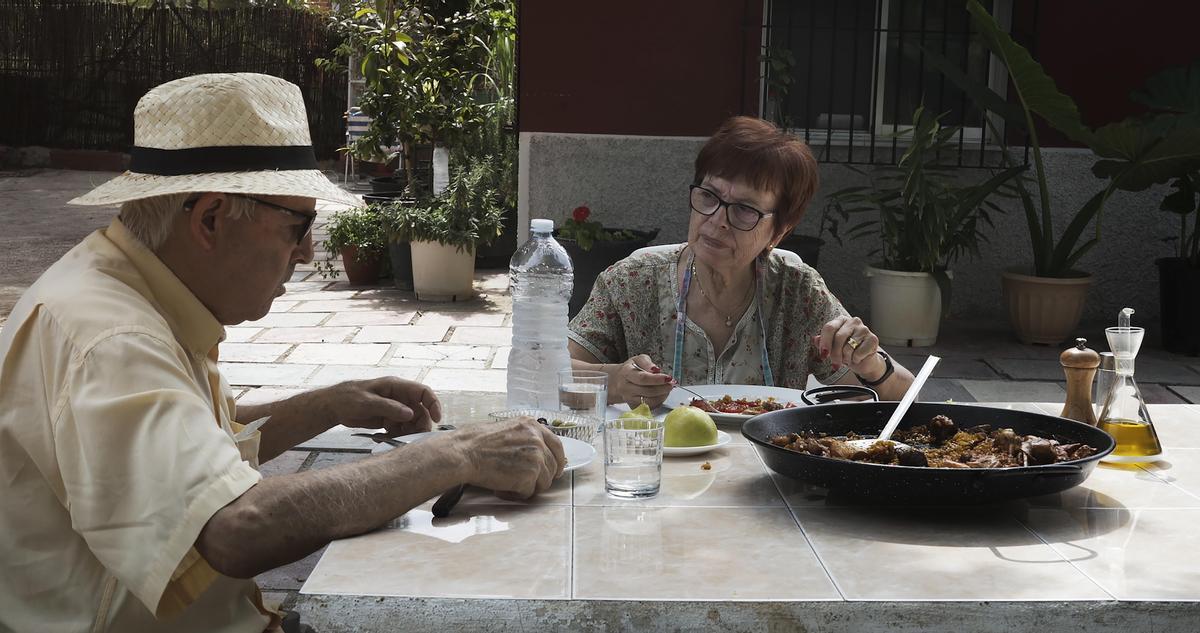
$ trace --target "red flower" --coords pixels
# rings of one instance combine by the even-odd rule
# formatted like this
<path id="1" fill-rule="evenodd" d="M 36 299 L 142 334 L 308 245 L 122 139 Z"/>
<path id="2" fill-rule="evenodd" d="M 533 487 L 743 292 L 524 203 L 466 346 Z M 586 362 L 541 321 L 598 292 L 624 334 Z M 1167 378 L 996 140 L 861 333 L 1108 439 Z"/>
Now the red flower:
<path id="1" fill-rule="evenodd" d="M 590 209 L 586 206 L 579 206 L 574 209 L 572 213 L 573 219 L 577 222 L 584 223 L 590 215 Z"/>

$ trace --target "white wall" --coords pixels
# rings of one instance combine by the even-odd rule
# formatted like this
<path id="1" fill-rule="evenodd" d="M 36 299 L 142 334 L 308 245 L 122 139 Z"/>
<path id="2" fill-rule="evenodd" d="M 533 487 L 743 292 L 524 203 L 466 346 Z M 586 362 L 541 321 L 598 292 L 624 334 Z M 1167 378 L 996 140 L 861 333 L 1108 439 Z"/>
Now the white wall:
<path id="1" fill-rule="evenodd" d="M 705 138 L 613 136 L 533 133 L 521 133 L 520 219 L 523 231 L 530 218 L 551 218 L 560 223 L 578 205 L 590 206 L 593 218 L 608 226 L 661 229 L 656 244 L 683 241 L 688 220 L 687 185 L 691 183 L 693 161 Z M 1084 319 L 1093 322 L 1114 321 L 1119 308 L 1129 305 L 1137 310 L 1135 321 L 1156 326 L 1159 312 L 1156 258 L 1172 255 L 1173 245 L 1162 241 L 1178 234 L 1178 217 L 1158 210 L 1164 188 L 1133 194 L 1120 192 L 1110 199 L 1103 217 L 1101 242 L 1081 260 L 1080 268 L 1095 275 Z M 1014 204 L 1006 215 L 999 217 L 978 259 L 956 262 L 952 317 L 1004 319 L 999 277 L 1003 268 L 1031 263 L 1031 249 L 1023 211 Z M 1103 184 L 1089 172 L 1094 159 L 1087 150 L 1044 150 L 1057 231 L 1059 235 L 1075 211 Z M 860 271 L 868 252 L 878 246 L 866 240 L 837 244 L 825 236 L 827 244 L 822 248 L 818 269 L 838 296 L 854 314 L 868 314 L 867 284 Z M 864 180 L 844 165 L 826 164 L 821 167 L 822 187 L 800 227 L 802 233 L 815 234 L 825 194 Z M 982 177 L 987 172 L 964 169 L 965 177 Z"/>

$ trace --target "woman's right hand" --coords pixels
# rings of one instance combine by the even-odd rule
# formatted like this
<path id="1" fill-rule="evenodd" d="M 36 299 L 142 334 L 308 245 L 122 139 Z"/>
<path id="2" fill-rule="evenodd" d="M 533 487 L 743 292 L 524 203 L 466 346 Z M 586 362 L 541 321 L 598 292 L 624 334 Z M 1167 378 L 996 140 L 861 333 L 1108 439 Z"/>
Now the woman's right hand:
<path id="1" fill-rule="evenodd" d="M 648 355 L 642 354 L 631 358 L 623 363 L 612 366 L 609 372 L 609 398 L 612 403 L 623 402 L 634 408 L 643 402 L 653 409 L 661 405 L 676 384 L 670 375 L 664 374 Z"/>

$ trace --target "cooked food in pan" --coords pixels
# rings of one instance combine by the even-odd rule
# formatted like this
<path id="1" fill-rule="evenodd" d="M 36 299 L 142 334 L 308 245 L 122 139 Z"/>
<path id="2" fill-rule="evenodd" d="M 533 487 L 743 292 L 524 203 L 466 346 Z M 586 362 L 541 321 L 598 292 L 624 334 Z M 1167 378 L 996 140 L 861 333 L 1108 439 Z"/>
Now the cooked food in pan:
<path id="1" fill-rule="evenodd" d="M 779 402 L 773 397 L 761 399 L 734 398 L 729 395 L 724 395 L 721 399 L 707 400 L 694 397 L 689 405 L 710 413 L 756 415 L 770 411 L 796 407 L 796 403 L 788 402 Z"/>
<path id="2" fill-rule="evenodd" d="M 769 439 L 772 444 L 797 452 L 837 459 L 895 465 L 942 468 L 1002 468 L 1049 464 L 1086 458 L 1096 453 L 1098 449 L 1083 443 L 1060 444 L 1057 440 L 1031 435 L 1018 435 L 1011 429 L 1004 428 L 993 431 L 989 424 L 960 430 L 950 418 L 938 414 L 928 424 L 898 430 L 891 439 L 909 446 L 898 446 L 890 442 L 876 442 L 864 450 L 853 447 L 846 440 L 865 439 L 853 434 L 837 437 L 809 432 L 773 436 Z"/>

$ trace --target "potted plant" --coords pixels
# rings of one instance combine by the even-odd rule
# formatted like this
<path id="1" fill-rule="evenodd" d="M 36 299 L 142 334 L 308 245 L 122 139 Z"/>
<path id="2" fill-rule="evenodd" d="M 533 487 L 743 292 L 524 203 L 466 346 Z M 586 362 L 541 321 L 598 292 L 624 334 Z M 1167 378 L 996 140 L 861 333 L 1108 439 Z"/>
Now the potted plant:
<path id="1" fill-rule="evenodd" d="M 438 301 L 457 301 L 473 298 L 474 256 L 477 246 L 493 239 L 500 233 L 503 211 L 496 203 L 496 194 L 485 185 L 495 167 L 491 156 L 471 160 L 466 166 L 453 168 L 446 190 L 425 203 L 408 206 L 395 206 L 389 217 L 389 230 L 398 238 L 411 244 L 414 289 L 419 299 Z"/>
<path id="2" fill-rule="evenodd" d="M 445 149 L 474 134 L 484 122 L 484 101 L 478 97 L 487 87 L 496 85 L 491 66 L 497 41 L 515 33 L 515 9 L 511 2 L 492 0 L 469 0 L 457 4 L 440 0 L 354 0 L 340 5 L 332 26 L 344 38 L 330 59 L 321 60 L 320 66 L 327 70 L 340 70 L 340 59 L 356 59 L 364 79 L 364 90 L 359 103 L 363 114 L 372 117 L 363 136 L 351 144 L 350 151 L 356 156 L 376 155 L 384 148 L 398 147 L 403 158 L 404 181 L 384 186 L 402 187 L 419 180 L 417 147 L 434 146 L 432 185 L 435 194 L 445 173 L 440 167 L 447 162 Z"/>
<path id="3" fill-rule="evenodd" d="M 830 204 L 844 220 L 859 213 L 872 213 L 876 217 L 857 223 L 846 232 L 851 239 L 878 238 L 881 246 L 870 253 L 880 262 L 865 268 L 870 282 L 871 324 L 883 344 L 927 347 L 935 343 L 941 320 L 949 308 L 952 273 L 947 266 L 963 254 L 978 255 L 978 242 L 987 240 L 982 227 L 992 225 L 989 211 L 1003 212 L 990 198 L 1000 187 L 1019 174 L 1025 167 L 1011 167 L 973 185 L 960 185 L 953 170 L 938 165 L 938 156 L 953 154 L 950 147 L 960 131 L 958 127 L 942 128 L 939 116 L 920 107 L 914 112 L 912 128 L 898 134 L 909 138 L 909 146 L 895 168 L 881 168 L 871 187 L 848 187 L 832 194 Z"/>
<path id="4" fill-rule="evenodd" d="M 1130 98 L 1148 108 L 1147 113 L 1098 129 L 1093 146 L 1103 159 L 1093 167 L 1093 173 L 1102 178 L 1113 177 L 1120 189 L 1139 192 L 1154 184 L 1169 184 L 1172 192 L 1163 198 L 1160 209 L 1180 216 L 1175 256 L 1156 259 L 1160 284 L 1160 303 L 1163 347 L 1171 352 L 1200 355 L 1200 330 L 1194 326 L 1200 322 L 1200 149 L 1200 61 L 1190 66 L 1168 69 L 1149 78 L 1144 88 L 1133 93 Z"/>
<path id="5" fill-rule="evenodd" d="M 1100 222 L 1094 222 L 1094 236 L 1080 244 L 1085 230 L 1099 217 L 1108 198 L 1129 179 L 1173 157 L 1157 155 L 1151 147 L 1138 145 L 1129 151 L 1122 130 L 1108 125 L 1095 133 L 1083 125 L 1075 103 L 1061 92 L 1029 52 L 1014 41 L 976 0 L 968 0 L 967 7 L 973 26 L 985 47 L 1005 65 L 1016 102 L 1011 104 L 984 84 L 967 78 L 955 65 L 931 49 L 921 48 L 926 61 L 970 95 L 979 106 L 1002 118 L 1006 124 L 1026 134 L 1033 163 L 1033 194 L 1022 177 L 1015 182 L 1025 215 L 1033 253 L 1033 264 L 1013 267 L 1002 274 L 1002 286 L 1010 320 L 1020 341 L 1029 343 L 1058 344 L 1072 335 L 1081 318 L 1092 276 L 1075 268 L 1081 257 L 1100 241 Z M 1105 172 L 1112 182 L 1087 200 L 1074 214 L 1062 233 L 1056 237 L 1050 195 L 1034 115 L 1074 141 L 1088 145 L 1100 156 L 1117 155 L 1129 159 Z M 1007 164 L 1013 161 L 1006 150 L 1001 153 Z M 993 138 L 1003 138 L 1003 134 L 992 127 Z"/>
<path id="6" fill-rule="evenodd" d="M 327 226 L 327 237 L 321 242 L 327 258 L 316 267 L 323 277 L 338 277 L 339 271 L 331 265 L 335 257 L 341 258 L 349 283 L 355 285 L 370 285 L 377 282 L 382 272 L 385 258 L 386 238 L 380 209 L 373 204 L 334 213 Z"/>
<path id="7" fill-rule="evenodd" d="M 555 236 L 571 258 L 573 266 L 573 288 L 569 306 L 569 319 L 579 312 L 589 297 L 596 279 L 601 272 L 640 248 L 644 247 L 658 235 L 658 228 L 648 231 L 606 228 L 598 221 L 590 220 L 591 210 L 586 206 L 578 206 L 555 232 Z"/>

